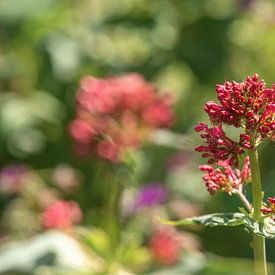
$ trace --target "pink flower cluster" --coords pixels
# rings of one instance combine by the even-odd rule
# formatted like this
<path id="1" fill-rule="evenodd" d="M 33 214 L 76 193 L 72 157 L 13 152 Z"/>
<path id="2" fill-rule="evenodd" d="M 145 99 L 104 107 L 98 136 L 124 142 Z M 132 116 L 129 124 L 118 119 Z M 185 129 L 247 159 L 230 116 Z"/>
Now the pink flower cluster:
<path id="1" fill-rule="evenodd" d="M 77 96 L 77 113 L 75 118 L 70 125 L 70 133 L 75 143 L 75 150 L 78 155 L 85 156 L 96 155 L 101 158 L 109 160 L 113 162 L 119 162 L 123 158 L 123 154 L 128 147 L 135 148 L 147 140 L 151 131 L 156 128 L 169 127 L 173 123 L 174 117 L 173 113 L 170 107 L 172 101 L 166 96 L 160 96 L 157 92 L 156 88 L 150 83 L 146 82 L 143 77 L 137 74 L 130 74 L 122 76 L 114 77 L 103 79 L 88 76 L 83 78 Z"/>
<path id="2" fill-rule="evenodd" d="M 254 74 L 252 77 L 248 76 L 243 82 L 239 83 L 234 81 L 232 82 L 226 82 L 222 85 L 217 85 L 216 87 L 217 95 L 220 105 L 210 101 L 205 104 L 205 110 L 214 124 L 218 124 L 222 123 L 235 126 L 236 127 L 242 127 L 251 132 L 256 133 L 256 138 L 260 141 L 264 138 L 274 133 L 275 127 L 274 114 L 275 116 L 274 85 L 272 89 L 266 88 L 265 80 L 259 79 L 259 74 Z"/>
<path id="3" fill-rule="evenodd" d="M 208 163 L 211 164 L 219 162 L 221 160 L 228 160 L 230 165 L 238 166 L 238 156 L 244 153 L 244 149 L 251 149 L 252 146 L 250 142 L 250 136 L 246 134 L 240 134 L 240 139 L 238 143 L 234 141 L 226 135 L 222 128 L 221 124 L 215 127 L 209 128 L 207 124 L 202 121 L 199 125 L 195 126 L 195 132 L 204 132 L 201 135 L 202 138 L 206 139 L 205 145 L 196 147 L 195 150 L 198 152 L 203 152 L 202 157 L 204 158 L 208 158 Z"/>
<path id="4" fill-rule="evenodd" d="M 231 166 L 228 161 L 220 161 L 218 164 L 222 167 L 215 170 L 212 166 L 208 165 L 202 165 L 199 167 L 201 171 L 208 173 L 203 176 L 203 179 L 206 185 L 208 192 L 212 195 L 220 191 L 224 191 L 230 194 L 237 192 L 242 192 L 244 184 L 251 181 L 251 174 L 249 158 L 246 156 L 242 171 L 236 168 L 233 170 Z"/>
<path id="5" fill-rule="evenodd" d="M 264 205 L 261 209 L 261 212 L 264 214 L 272 214 L 274 219 L 275 219 L 275 197 L 269 197 L 267 201 L 268 201 L 269 205 L 269 207 L 265 206 Z"/>
<path id="6" fill-rule="evenodd" d="M 275 85 L 271 89 L 267 88 L 264 81 L 259 79 L 258 73 L 246 78 L 243 82 L 226 82 L 222 85 L 216 85 L 217 98 L 220 104 L 210 101 L 205 104 L 205 110 L 209 116 L 210 120 L 215 126 L 211 128 L 207 126 L 207 124 L 203 122 L 195 127 L 195 131 L 202 132 L 201 137 L 205 139 L 205 145 L 197 147 L 195 151 L 203 152 L 203 157 L 209 159 L 208 164 L 216 163 L 221 160 L 229 160 L 230 165 L 238 166 L 238 157 L 243 154 L 245 149 L 254 149 L 264 138 L 268 137 L 274 140 L 275 134 Z M 238 128 L 241 127 L 245 130 L 240 135 L 238 143 L 227 137 L 223 129 L 223 124 L 230 125 Z"/>
<path id="7" fill-rule="evenodd" d="M 57 201 L 51 205 L 47 208 L 46 209 L 42 215 L 42 225 L 47 229 L 67 229 L 80 222 L 82 218 L 82 214 L 81 210 L 79 206 L 76 202 L 72 201 Z"/>

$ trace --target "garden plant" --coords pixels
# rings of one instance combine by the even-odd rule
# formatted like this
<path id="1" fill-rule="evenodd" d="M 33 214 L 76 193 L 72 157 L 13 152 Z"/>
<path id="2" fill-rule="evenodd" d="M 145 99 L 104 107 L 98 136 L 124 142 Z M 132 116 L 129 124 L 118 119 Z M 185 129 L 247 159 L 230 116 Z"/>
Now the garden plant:
<path id="1" fill-rule="evenodd" d="M 208 163 L 199 167 L 201 171 L 205 172 L 203 179 L 206 185 L 208 191 L 212 196 L 218 192 L 225 192 L 230 196 L 237 195 L 244 206 L 239 208 L 239 212 L 233 213 L 216 213 L 177 222 L 173 223 L 178 225 L 191 224 L 201 224 L 205 226 L 237 226 L 243 224 L 250 230 L 253 235 L 253 246 L 255 265 L 255 274 L 263 275 L 267 274 L 267 269 L 265 247 L 265 238 L 275 238 L 275 197 L 268 197 L 267 204 L 263 202 L 265 194 L 262 187 L 260 170 L 258 160 L 258 146 L 267 139 L 274 141 L 275 135 L 275 87 L 267 88 L 264 80 L 260 79 L 258 73 L 248 77 L 242 82 L 228 81 L 221 85 L 216 85 L 217 98 L 220 104 L 210 101 L 205 104 L 204 109 L 208 115 L 212 125 L 210 127 L 203 121 L 195 127 L 195 131 L 202 134 L 200 136 L 205 140 L 204 144 L 195 148 L 196 152 L 203 152 L 202 157 L 208 159 Z M 230 136 L 231 127 L 240 128 L 239 140 L 235 141 Z M 246 188 L 252 188 L 252 203 L 247 199 L 246 194 Z M 242 169 L 239 168 L 242 162 Z M 224 130 L 225 126 L 229 126 Z"/>
<path id="2" fill-rule="evenodd" d="M 0 274 L 33 275 L 132 275 L 136 274 L 153 275 L 275 275 L 275 165 L 275 46 L 275 2 L 271 0 L 80 0 L 0 0 Z"/>

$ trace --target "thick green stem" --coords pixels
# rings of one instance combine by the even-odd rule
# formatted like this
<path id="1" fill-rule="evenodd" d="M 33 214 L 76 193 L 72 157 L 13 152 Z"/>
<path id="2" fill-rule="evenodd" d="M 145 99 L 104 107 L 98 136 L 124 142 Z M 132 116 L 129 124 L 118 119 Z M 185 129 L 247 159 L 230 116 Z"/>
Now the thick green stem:
<path id="1" fill-rule="evenodd" d="M 120 243 L 120 236 L 121 232 L 120 223 L 120 206 L 122 190 L 122 186 L 120 183 L 116 182 L 111 182 L 110 185 L 109 196 L 110 194 L 109 199 L 107 203 L 107 210 L 106 225 L 106 229 L 112 241 L 112 247 L 113 253 L 119 245 Z"/>
<path id="2" fill-rule="evenodd" d="M 121 197 L 123 190 L 123 185 L 120 178 L 118 177 L 117 172 L 111 164 L 104 162 L 99 161 L 97 164 L 99 166 L 95 167 L 98 172 L 96 176 L 96 180 L 100 183 L 97 189 L 99 191 L 98 195 L 100 200 L 98 201 L 100 209 L 98 212 L 99 218 L 99 222 L 101 227 L 108 235 L 110 242 L 111 249 L 110 254 L 110 260 L 112 260 L 115 255 L 116 250 L 120 244 L 120 237 L 121 233 L 120 218 Z"/>
<path id="3" fill-rule="evenodd" d="M 253 207 L 253 218 L 259 221 L 261 217 L 261 213 L 260 209 L 262 206 L 262 192 L 260 172 L 258 161 L 258 155 L 256 150 L 249 150 L 250 165 L 251 169 L 252 179 L 252 185 Z M 260 275 L 267 275 L 266 257 L 265 248 L 265 239 L 262 237 L 254 234 L 253 239 L 253 246 L 255 266 L 255 274 Z"/>

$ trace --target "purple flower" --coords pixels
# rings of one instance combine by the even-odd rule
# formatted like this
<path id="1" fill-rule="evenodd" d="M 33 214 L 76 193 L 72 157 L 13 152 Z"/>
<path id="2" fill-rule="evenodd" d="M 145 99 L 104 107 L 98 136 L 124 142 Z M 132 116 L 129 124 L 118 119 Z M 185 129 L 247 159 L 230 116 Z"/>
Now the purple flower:
<path id="1" fill-rule="evenodd" d="M 153 183 L 142 187 L 141 188 L 136 200 L 136 204 L 135 204 L 137 208 L 148 207 L 150 207 L 164 203 L 168 196 L 168 192 L 167 188 L 163 185 L 159 183 Z"/>

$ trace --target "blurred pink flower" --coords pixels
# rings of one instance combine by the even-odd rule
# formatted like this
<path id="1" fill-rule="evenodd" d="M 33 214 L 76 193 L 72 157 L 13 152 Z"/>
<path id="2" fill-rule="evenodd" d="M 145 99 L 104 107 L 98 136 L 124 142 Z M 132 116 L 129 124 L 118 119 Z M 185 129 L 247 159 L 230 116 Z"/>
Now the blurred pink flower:
<path id="1" fill-rule="evenodd" d="M 58 201 L 46 208 L 42 215 L 42 225 L 47 229 L 67 229 L 80 222 L 82 218 L 82 214 L 81 210 L 79 206 L 76 202 L 72 201 Z"/>
<path id="2" fill-rule="evenodd" d="M 179 233 L 174 230 L 175 229 L 169 228 L 164 228 L 153 232 L 149 244 L 149 248 L 151 252 L 154 259 L 161 264 L 168 265 L 174 264 L 178 262 L 180 258 L 182 249 L 182 242 L 181 244 L 182 239 Z"/>
<path id="3" fill-rule="evenodd" d="M 168 98 L 157 94 L 156 88 L 150 83 L 145 81 L 141 75 L 135 74 L 130 74 L 122 76 L 101 79 L 90 76 L 84 77 L 81 81 L 80 89 L 77 94 L 77 113 L 75 118 L 70 125 L 70 133 L 74 141 L 75 152 L 81 156 L 90 156 L 94 155 L 114 162 L 120 162 L 123 158 L 124 153 L 127 148 L 135 148 L 141 145 L 149 139 L 150 132 L 156 128 L 165 127 L 170 127 L 174 120 L 174 115 L 170 107 L 171 103 Z"/>

